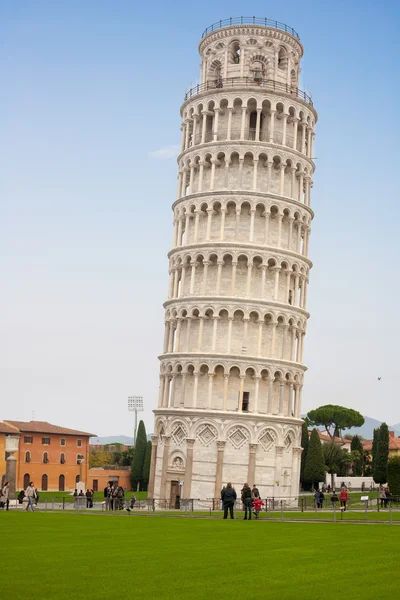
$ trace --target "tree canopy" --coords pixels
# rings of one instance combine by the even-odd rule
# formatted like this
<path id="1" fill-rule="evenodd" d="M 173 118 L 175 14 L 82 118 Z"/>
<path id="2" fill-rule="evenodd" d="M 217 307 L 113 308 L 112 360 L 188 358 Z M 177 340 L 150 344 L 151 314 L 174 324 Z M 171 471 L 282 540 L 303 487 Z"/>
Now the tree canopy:
<path id="1" fill-rule="evenodd" d="M 134 455 L 131 468 L 131 480 L 132 488 L 139 490 L 142 483 L 143 475 L 143 468 L 147 445 L 147 439 L 145 426 L 142 420 L 139 423 L 136 440 Z"/>
<path id="2" fill-rule="evenodd" d="M 313 485 L 325 481 L 325 462 L 321 443 L 317 429 L 315 427 L 311 434 L 308 447 L 304 470 L 304 477 L 305 481 Z"/>
<path id="3" fill-rule="evenodd" d="M 383 484 L 387 482 L 388 472 L 389 443 L 389 432 L 388 427 L 386 423 L 382 423 L 379 429 L 379 439 L 373 465 L 373 478 L 376 483 Z"/>
<path id="4" fill-rule="evenodd" d="M 353 467 L 353 476 L 363 476 L 364 458 L 364 449 L 359 436 L 354 435 L 351 441 L 351 450 L 354 458 Z"/>
<path id="5" fill-rule="evenodd" d="M 356 410 L 336 405 L 325 405 L 308 412 L 307 416 L 311 425 L 316 426 L 323 426 L 331 439 L 335 437 L 341 437 L 341 433 L 344 429 L 348 429 L 352 427 L 361 427 L 364 423 L 364 417 Z"/>
<path id="6" fill-rule="evenodd" d="M 387 469 L 388 473 L 388 477 L 387 482 L 389 486 L 392 495 L 400 496 L 400 456 L 394 456 L 389 459 Z"/>

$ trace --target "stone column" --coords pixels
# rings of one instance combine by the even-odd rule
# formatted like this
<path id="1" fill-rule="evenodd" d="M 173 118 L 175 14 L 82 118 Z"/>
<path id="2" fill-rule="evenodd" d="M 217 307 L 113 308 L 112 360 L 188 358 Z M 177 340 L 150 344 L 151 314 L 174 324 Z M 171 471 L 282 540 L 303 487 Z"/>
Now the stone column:
<path id="1" fill-rule="evenodd" d="M 245 127 L 246 115 L 247 107 L 242 107 L 241 127 L 240 136 L 240 140 L 244 140 Z"/>
<path id="2" fill-rule="evenodd" d="M 248 473 L 247 480 L 249 485 L 251 486 L 255 483 L 255 479 L 256 457 L 256 453 L 258 445 L 258 444 L 249 443 L 249 458 Z"/>
<path id="3" fill-rule="evenodd" d="M 258 164 L 258 159 L 253 159 L 253 191 L 257 191 L 257 182 Z"/>
<path id="4" fill-rule="evenodd" d="M 213 137 L 213 141 L 217 141 L 218 139 L 218 130 L 219 116 L 220 110 L 219 108 L 215 108 L 214 111 L 214 126 Z"/>
<path id="5" fill-rule="evenodd" d="M 232 296 L 236 296 L 236 277 L 237 261 L 232 261 L 232 269 L 231 288 L 231 292 Z"/>
<path id="6" fill-rule="evenodd" d="M 227 353 L 229 354 L 231 350 L 232 329 L 233 319 L 233 317 L 229 317 L 228 315 L 228 332 L 227 349 Z"/>
<path id="7" fill-rule="evenodd" d="M 280 497 L 281 493 L 280 489 L 282 470 L 282 465 L 283 455 L 285 448 L 284 446 L 278 446 L 278 444 L 275 448 L 276 455 L 275 468 L 275 484 L 274 486 L 275 490 L 274 497 Z"/>
<path id="8" fill-rule="evenodd" d="M 151 437 L 152 447 L 151 456 L 150 471 L 148 489 L 148 499 L 153 499 L 154 495 L 155 480 L 156 466 L 157 455 L 158 443 L 158 435 L 152 435 Z"/>
<path id="9" fill-rule="evenodd" d="M 269 141 L 270 143 L 274 143 L 274 133 L 275 115 L 276 110 L 271 110 L 270 125 L 270 137 Z"/>
<path id="10" fill-rule="evenodd" d="M 269 211 L 265 211 L 263 216 L 265 217 L 265 221 L 264 240 L 264 244 L 267 245 L 268 243 L 268 237 L 269 223 L 270 213 Z"/>
<path id="11" fill-rule="evenodd" d="M 303 449 L 300 447 L 293 447 L 292 466 L 291 489 L 291 497 L 297 497 L 299 493 L 299 475 L 301 460 L 301 456 Z"/>
<path id="12" fill-rule="evenodd" d="M 221 280 L 222 274 L 223 260 L 217 260 L 217 275 L 216 294 L 218 296 L 220 296 L 220 290 Z"/>
<path id="13" fill-rule="evenodd" d="M 195 277 L 196 265 L 197 267 L 196 261 L 191 260 L 193 261 L 190 262 L 191 268 L 191 275 L 190 288 L 190 292 L 189 290 L 190 295 L 194 295 Z"/>
<path id="14" fill-rule="evenodd" d="M 267 414 L 272 414 L 273 404 L 273 378 L 272 373 L 269 377 L 268 391 L 267 408 Z"/>
<path id="15" fill-rule="evenodd" d="M 260 139 L 260 133 L 261 115 L 262 109 L 257 107 L 256 129 L 255 136 L 255 141 L 259 141 Z"/>
<path id="16" fill-rule="evenodd" d="M 214 373 L 209 373 L 208 377 L 209 377 L 208 387 L 208 391 L 207 408 L 210 409 L 212 408 L 212 399 L 213 383 Z"/>
<path id="17" fill-rule="evenodd" d="M 227 133 L 227 141 L 230 141 L 231 139 L 231 132 L 232 116 L 233 108 L 228 108 L 228 114 Z"/>
<path id="18" fill-rule="evenodd" d="M 287 121 L 288 115 L 284 113 L 283 116 L 283 126 L 282 141 L 282 145 L 285 146 L 286 144 L 286 137 L 287 125 Z"/>
<path id="19" fill-rule="evenodd" d="M 284 414 L 284 389 L 285 385 L 284 381 L 281 381 L 280 384 L 279 404 L 279 416 L 283 416 Z"/>
<path id="20" fill-rule="evenodd" d="M 260 376 L 255 376 L 255 389 L 254 408 L 254 412 L 257 413 L 259 412 L 259 385 L 261 378 Z"/>
<path id="21" fill-rule="evenodd" d="M 186 441 L 187 447 L 186 464 L 186 468 L 184 484 L 183 489 L 183 497 L 186 499 L 190 499 L 192 479 L 193 465 L 193 450 L 195 439 L 191 438 L 187 438 Z"/>
<path id="22" fill-rule="evenodd" d="M 298 119 L 293 119 L 293 149 L 296 150 L 297 150 L 297 145 L 298 127 Z"/>
<path id="23" fill-rule="evenodd" d="M 9 481 L 9 498 L 12 499 L 15 497 L 15 493 L 17 484 L 17 460 L 13 453 L 6 459 L 6 472 L 5 481 Z"/>
<path id="24" fill-rule="evenodd" d="M 226 210 L 225 208 L 221 208 L 221 215 L 220 234 L 220 241 L 224 241 L 224 236 L 225 222 Z"/>
<path id="25" fill-rule="evenodd" d="M 197 403 L 198 387 L 198 382 L 199 374 L 198 372 L 194 372 L 194 377 L 193 394 L 192 407 L 195 408 L 197 407 Z"/>
<path id="26" fill-rule="evenodd" d="M 182 377 L 181 395 L 180 402 L 180 406 L 183 407 L 184 407 L 185 401 L 184 403 L 185 397 L 186 385 L 187 377 L 187 373 L 182 373 L 181 377 Z"/>
<path id="27" fill-rule="evenodd" d="M 216 350 L 217 332 L 218 320 L 221 318 L 217 315 L 215 316 L 213 316 L 213 325 L 212 344 L 212 350 L 213 354 Z"/>
<path id="28" fill-rule="evenodd" d="M 214 494 L 214 498 L 219 500 L 222 487 L 223 467 L 224 451 L 226 443 L 225 441 L 217 441 L 217 457 L 216 472 Z"/>
<path id="29" fill-rule="evenodd" d="M 206 237 L 206 241 L 208 241 L 210 240 L 211 232 L 212 218 L 213 212 L 213 208 L 208 208 L 207 211 L 208 216 L 207 218 Z M 215 169 L 215 160 L 213 164 L 214 166 Z"/>
<path id="30" fill-rule="evenodd" d="M 243 394 L 244 390 L 244 385 L 245 377 L 244 375 L 240 375 L 240 382 L 239 401 L 238 412 L 241 413 L 242 413 Z"/>
<path id="31" fill-rule="evenodd" d="M 164 375 L 161 375 L 160 373 L 159 380 L 160 378 L 159 390 L 158 403 L 158 407 L 161 408 L 163 404 L 164 386 L 165 381 L 164 380 Z"/>
<path id="32" fill-rule="evenodd" d="M 223 406 L 223 410 L 226 411 L 228 410 L 228 392 L 229 378 L 229 374 L 224 374 L 224 387 Z"/>
<path id="33" fill-rule="evenodd" d="M 169 453 L 169 448 L 171 437 L 170 435 L 164 435 L 163 438 L 164 446 L 163 450 L 162 469 L 161 475 L 160 494 L 160 500 L 169 500 L 166 487 L 167 483 L 167 476 Z"/>
<path id="34" fill-rule="evenodd" d="M 202 111 L 202 128 L 201 139 L 201 143 L 204 144 L 205 142 L 206 124 L 207 115 L 207 111 Z"/>
<path id="35" fill-rule="evenodd" d="M 283 196 L 284 194 L 284 181 L 285 171 L 286 165 L 282 163 L 281 162 L 280 169 L 280 195 Z"/>

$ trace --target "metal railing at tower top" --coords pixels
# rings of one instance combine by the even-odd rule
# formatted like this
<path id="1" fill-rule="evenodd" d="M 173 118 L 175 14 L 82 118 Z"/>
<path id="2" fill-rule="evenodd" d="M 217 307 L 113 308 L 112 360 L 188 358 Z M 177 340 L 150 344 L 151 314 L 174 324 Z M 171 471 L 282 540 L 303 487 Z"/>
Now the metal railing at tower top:
<path id="1" fill-rule="evenodd" d="M 230 78 L 220 79 L 199 84 L 190 89 L 185 95 L 184 102 L 185 102 L 192 97 L 202 92 L 216 89 L 221 90 L 225 88 L 242 87 L 246 87 L 261 88 L 266 90 L 279 92 L 289 94 L 302 100 L 313 106 L 313 103 L 311 97 L 299 89 L 290 85 L 273 80 L 255 80 L 254 77 L 232 77 Z"/>
<path id="2" fill-rule="evenodd" d="M 202 35 L 203 38 L 210 33 L 216 30 L 237 25 L 257 25 L 282 30 L 300 40 L 298 33 L 291 27 L 278 21 L 269 19 L 265 17 L 246 17 L 242 16 L 240 17 L 231 17 L 217 22 L 206 28 Z"/>

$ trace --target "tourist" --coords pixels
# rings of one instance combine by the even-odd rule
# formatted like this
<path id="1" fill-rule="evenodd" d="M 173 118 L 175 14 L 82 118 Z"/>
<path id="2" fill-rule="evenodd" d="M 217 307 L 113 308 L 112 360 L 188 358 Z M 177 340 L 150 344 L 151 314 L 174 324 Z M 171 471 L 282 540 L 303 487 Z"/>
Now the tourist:
<path id="1" fill-rule="evenodd" d="M 110 510 L 111 500 L 111 485 L 109 482 L 105 488 L 104 487 L 104 492 L 105 506 L 106 510 Z"/>
<path id="2" fill-rule="evenodd" d="M 136 498 L 135 494 L 133 494 L 130 500 L 130 508 L 133 509 L 136 502 Z"/>
<path id="3" fill-rule="evenodd" d="M 73 495 L 75 499 L 78 495 L 78 492 L 76 488 L 75 489 Z"/>
<path id="4" fill-rule="evenodd" d="M 227 519 L 229 509 L 230 517 L 232 519 L 234 519 L 233 510 L 237 495 L 235 490 L 230 482 L 228 482 L 226 487 L 222 489 L 221 495 L 221 499 L 223 503 L 224 511 L 224 519 Z"/>
<path id="5" fill-rule="evenodd" d="M 252 497 L 255 498 L 260 498 L 260 494 L 258 488 L 257 489 L 256 484 L 254 484 L 252 490 Z"/>
<path id="6" fill-rule="evenodd" d="M 387 508 L 388 503 L 391 498 L 391 494 L 390 491 L 389 486 L 386 486 L 384 492 L 385 490 L 385 498 L 384 502 L 385 504 L 385 508 Z"/>
<path id="7" fill-rule="evenodd" d="M 85 494 L 86 498 L 86 507 L 89 508 L 91 507 L 92 501 L 91 502 L 92 498 L 91 490 L 89 489 L 87 489 Z"/>
<path id="8" fill-rule="evenodd" d="M 255 517 L 257 520 L 259 517 L 259 513 L 264 505 L 264 503 L 259 497 L 255 497 L 252 502 L 252 506 Z"/>
<path id="9" fill-rule="evenodd" d="M 241 499 L 244 506 L 244 520 L 251 520 L 251 510 L 252 492 L 248 484 L 249 483 L 245 483 L 241 491 Z M 247 516 L 248 513 L 248 518 Z"/>
<path id="10" fill-rule="evenodd" d="M 25 491 L 23 490 L 21 490 L 18 495 L 17 498 L 19 504 L 23 504 L 23 502 L 25 495 Z"/>
<path id="11" fill-rule="evenodd" d="M 0 500 L 0 505 L 3 509 L 4 506 L 8 512 L 9 508 L 9 483 L 10 482 L 6 481 L 1 491 Z"/>
<path id="12" fill-rule="evenodd" d="M 323 490 L 321 490 L 320 493 L 320 506 L 321 510 L 323 508 L 323 504 L 325 496 Z"/>
<path id="13" fill-rule="evenodd" d="M 339 496 L 340 500 L 340 505 L 343 509 L 345 512 L 346 510 L 347 503 L 349 498 L 348 493 L 345 487 L 343 486 L 342 488 Z"/>
<path id="14" fill-rule="evenodd" d="M 34 501 L 36 498 L 36 492 L 33 481 L 32 483 L 31 481 L 25 491 L 25 495 L 27 498 L 27 505 L 25 510 L 28 511 L 30 507 L 32 512 L 34 511 L 33 505 Z"/>
<path id="15" fill-rule="evenodd" d="M 386 496 L 385 489 L 383 485 L 380 485 L 379 490 L 379 496 L 380 504 L 380 508 L 383 508 L 385 504 Z"/>
<path id="16" fill-rule="evenodd" d="M 318 508 L 320 508 L 320 491 L 321 490 L 317 489 L 314 494 L 315 506 Z"/>
<path id="17" fill-rule="evenodd" d="M 339 499 L 337 495 L 335 490 L 334 490 L 331 497 L 332 507 L 334 508 L 336 507 L 336 503 Z"/>

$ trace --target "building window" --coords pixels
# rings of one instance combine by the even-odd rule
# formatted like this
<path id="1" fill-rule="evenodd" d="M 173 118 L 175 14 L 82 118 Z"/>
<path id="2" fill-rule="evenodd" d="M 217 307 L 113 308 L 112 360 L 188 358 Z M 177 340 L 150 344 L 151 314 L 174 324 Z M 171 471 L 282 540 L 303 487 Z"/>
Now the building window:
<path id="1" fill-rule="evenodd" d="M 47 464 L 49 461 L 48 454 L 49 453 L 45 452 L 43 454 L 43 463 Z"/>
<path id="2" fill-rule="evenodd" d="M 63 453 L 61 453 L 60 458 L 60 464 L 65 464 L 65 454 Z"/>
<path id="3" fill-rule="evenodd" d="M 62 473 L 59 477 L 59 491 L 65 491 L 65 477 Z"/>
<path id="4" fill-rule="evenodd" d="M 62 446 L 66 446 L 66 440 L 65 438 L 61 438 L 60 441 L 60 445 Z"/>
<path id="5" fill-rule="evenodd" d="M 78 474 L 75 479 L 76 484 L 80 482 L 80 475 Z"/>
<path id="6" fill-rule="evenodd" d="M 242 407 L 242 411 L 244 412 L 248 412 L 249 408 L 249 392 L 243 392 Z"/>
<path id="7" fill-rule="evenodd" d="M 77 445 L 78 447 L 82 447 L 82 440 L 80 439 L 77 440 Z"/>
<path id="8" fill-rule="evenodd" d="M 27 463 L 31 462 L 31 454 L 28 450 L 25 454 L 25 462 Z"/>
<path id="9" fill-rule="evenodd" d="M 29 473 L 25 473 L 24 476 L 23 483 L 24 491 L 29 485 L 30 481 L 30 477 Z"/>
<path id="10" fill-rule="evenodd" d="M 77 454 L 77 463 L 78 465 L 82 463 L 84 459 L 84 456 L 81 454 Z"/>
<path id="11" fill-rule="evenodd" d="M 50 445 L 50 438 L 48 437 L 43 437 L 42 440 L 42 444 L 45 445 Z"/>
<path id="12" fill-rule="evenodd" d="M 47 491 L 48 489 L 48 478 L 47 474 L 43 474 L 42 476 L 41 489 L 43 491 Z"/>
<path id="13" fill-rule="evenodd" d="M 93 491 L 96 492 L 98 491 L 98 481 L 99 480 L 95 479 L 93 481 Z"/>
<path id="14" fill-rule="evenodd" d="M 33 436 L 24 436 L 24 443 L 28 444 L 32 444 L 33 442 Z"/>

